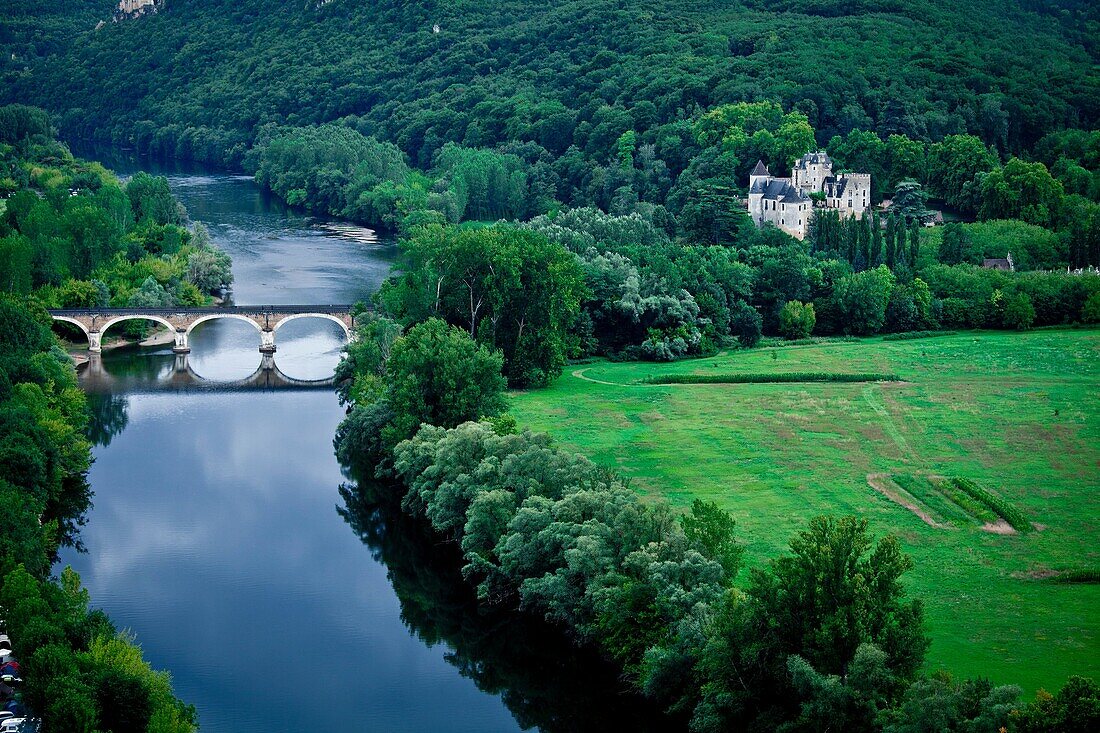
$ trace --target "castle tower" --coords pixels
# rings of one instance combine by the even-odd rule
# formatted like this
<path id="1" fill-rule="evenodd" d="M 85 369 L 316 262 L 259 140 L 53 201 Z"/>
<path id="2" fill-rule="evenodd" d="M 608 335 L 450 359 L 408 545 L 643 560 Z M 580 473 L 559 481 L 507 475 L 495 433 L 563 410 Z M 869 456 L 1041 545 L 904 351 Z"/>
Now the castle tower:
<path id="1" fill-rule="evenodd" d="M 771 178 L 770 172 L 761 160 L 758 161 L 750 176 L 748 194 L 748 212 L 755 223 L 760 224 L 763 219 L 762 200 L 763 194 Z"/>

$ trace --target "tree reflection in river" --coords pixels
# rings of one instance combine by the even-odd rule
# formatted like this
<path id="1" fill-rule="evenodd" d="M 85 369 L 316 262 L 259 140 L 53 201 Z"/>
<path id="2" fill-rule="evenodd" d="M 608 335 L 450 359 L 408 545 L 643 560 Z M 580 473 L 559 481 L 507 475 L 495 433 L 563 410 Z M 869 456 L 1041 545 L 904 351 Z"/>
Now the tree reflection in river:
<path id="1" fill-rule="evenodd" d="M 617 730 L 651 731 L 682 730 L 686 727 L 661 714 L 650 702 L 632 692 L 613 667 L 590 649 L 578 649 L 561 631 L 528 614 L 508 609 L 488 611 L 478 606 L 474 592 L 461 576 L 459 556 L 451 545 L 441 545 L 437 535 L 390 504 L 379 500 L 384 493 L 376 482 L 363 481 L 339 487 L 345 505 L 336 509 L 376 559 L 386 565 L 389 577 L 400 603 L 402 620 L 421 641 L 429 645 L 444 643 L 452 650 L 445 659 L 486 693 L 498 694 L 521 726 L 556 733 Z"/>
<path id="2" fill-rule="evenodd" d="M 95 446 L 108 446 L 114 437 L 120 434 L 126 427 L 128 423 L 128 397 L 124 394 L 94 394 L 88 393 L 87 399 L 92 418 L 89 422 L 88 429 L 88 437 Z"/>

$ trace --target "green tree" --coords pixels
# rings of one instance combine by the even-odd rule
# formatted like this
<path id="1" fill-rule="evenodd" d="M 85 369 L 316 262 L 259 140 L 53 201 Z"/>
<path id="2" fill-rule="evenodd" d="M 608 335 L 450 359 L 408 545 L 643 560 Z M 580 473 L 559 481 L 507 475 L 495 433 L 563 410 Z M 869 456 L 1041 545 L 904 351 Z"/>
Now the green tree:
<path id="1" fill-rule="evenodd" d="M 737 301 L 731 309 L 731 330 L 743 347 L 750 348 L 758 343 L 762 335 L 762 318 L 757 310 L 744 301 Z"/>
<path id="2" fill-rule="evenodd" d="M 788 339 L 798 339 L 807 338 L 812 332 L 817 319 L 812 302 L 805 304 L 796 300 L 786 302 L 779 314 L 779 332 Z"/>
<path id="3" fill-rule="evenodd" d="M 837 283 L 834 295 L 842 313 L 845 333 L 868 335 L 879 332 L 885 323 L 886 310 L 896 280 L 887 267 L 881 266 L 875 269 L 846 276 Z"/>
<path id="4" fill-rule="evenodd" d="M 928 160 L 928 181 L 931 189 L 952 206 L 967 211 L 976 211 L 980 204 L 980 177 L 996 168 L 997 159 L 979 138 L 967 135 L 950 135 L 943 140 L 930 146 Z"/>
<path id="5" fill-rule="evenodd" d="M 686 537 L 689 541 L 697 544 L 702 554 L 719 562 L 723 566 L 726 582 L 732 582 L 740 567 L 743 549 L 735 538 L 735 520 L 715 503 L 694 499 L 689 513 L 680 516 L 680 523 Z"/>
<path id="6" fill-rule="evenodd" d="M 995 219 L 1016 218 L 1038 226 L 1049 227 L 1059 219 L 1064 198 L 1064 190 L 1062 184 L 1051 176 L 1045 165 L 1041 163 L 1028 163 L 1013 157 L 1001 168 L 992 171 L 983 178 L 981 184 L 981 203 L 979 214 L 982 219 Z"/>
<path id="7" fill-rule="evenodd" d="M 1007 297 L 1004 302 L 1003 323 L 1005 327 L 1020 330 L 1029 330 L 1035 321 L 1036 313 L 1030 297 L 1026 293 L 1018 292 Z"/>
<path id="8" fill-rule="evenodd" d="M 183 218 L 180 205 L 172 195 L 166 178 L 162 176 L 153 176 L 144 172 L 139 172 L 132 177 L 126 186 L 126 193 L 130 200 L 134 221 L 140 223 L 147 221 L 157 225 L 180 224 Z"/>
<path id="9" fill-rule="evenodd" d="M 433 318 L 411 328 L 405 336 L 394 343 L 387 364 L 387 374 L 390 385 L 388 399 L 393 409 L 394 421 L 387 431 L 388 441 L 391 445 L 413 435 L 421 424 L 453 427 L 465 422 L 497 415 L 505 409 L 504 391 L 505 382 L 501 374 L 503 360 L 502 355 L 474 342 L 466 332 L 439 319 Z"/>

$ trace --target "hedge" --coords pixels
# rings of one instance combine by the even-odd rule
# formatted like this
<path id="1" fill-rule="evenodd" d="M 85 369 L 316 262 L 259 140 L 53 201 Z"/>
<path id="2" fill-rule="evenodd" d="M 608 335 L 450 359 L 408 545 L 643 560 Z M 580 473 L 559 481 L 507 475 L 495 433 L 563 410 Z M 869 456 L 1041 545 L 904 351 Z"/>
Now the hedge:
<path id="1" fill-rule="evenodd" d="M 837 373 L 815 372 L 792 372 L 788 373 L 750 373 L 728 374 L 685 374 L 653 375 L 641 381 L 648 384 L 718 384 L 771 383 L 826 382 L 862 382 L 901 381 L 897 374 L 881 373 Z"/>

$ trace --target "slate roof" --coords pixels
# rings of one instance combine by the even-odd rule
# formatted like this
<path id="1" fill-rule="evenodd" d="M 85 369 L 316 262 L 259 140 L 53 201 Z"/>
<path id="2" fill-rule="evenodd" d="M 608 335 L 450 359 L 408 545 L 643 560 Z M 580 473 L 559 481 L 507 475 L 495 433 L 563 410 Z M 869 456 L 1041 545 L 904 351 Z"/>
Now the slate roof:
<path id="1" fill-rule="evenodd" d="M 812 153 L 808 153 L 802 156 L 796 164 L 797 167 L 804 168 L 811 164 L 832 164 L 831 160 L 825 151 L 817 151 Z"/>
<path id="2" fill-rule="evenodd" d="M 845 192 L 848 178 L 842 177 L 838 178 L 833 176 L 829 176 L 824 179 L 824 184 L 823 188 L 827 191 L 829 196 L 836 198 L 841 198 Z"/>
<path id="3" fill-rule="evenodd" d="M 1013 269 L 1011 264 L 1008 259 L 999 258 L 995 259 L 984 259 L 982 266 L 983 268 L 1008 271 Z"/>
<path id="4" fill-rule="evenodd" d="M 759 181 L 750 189 L 750 193 L 762 193 L 765 200 L 775 200 L 787 203 L 804 203 L 810 200 L 802 192 L 791 184 L 790 179 L 782 178 L 772 178 L 765 181 Z"/>
<path id="5" fill-rule="evenodd" d="M 758 160 L 757 164 L 750 175 L 753 176 L 771 176 L 767 168 L 763 163 L 762 160 Z"/>

